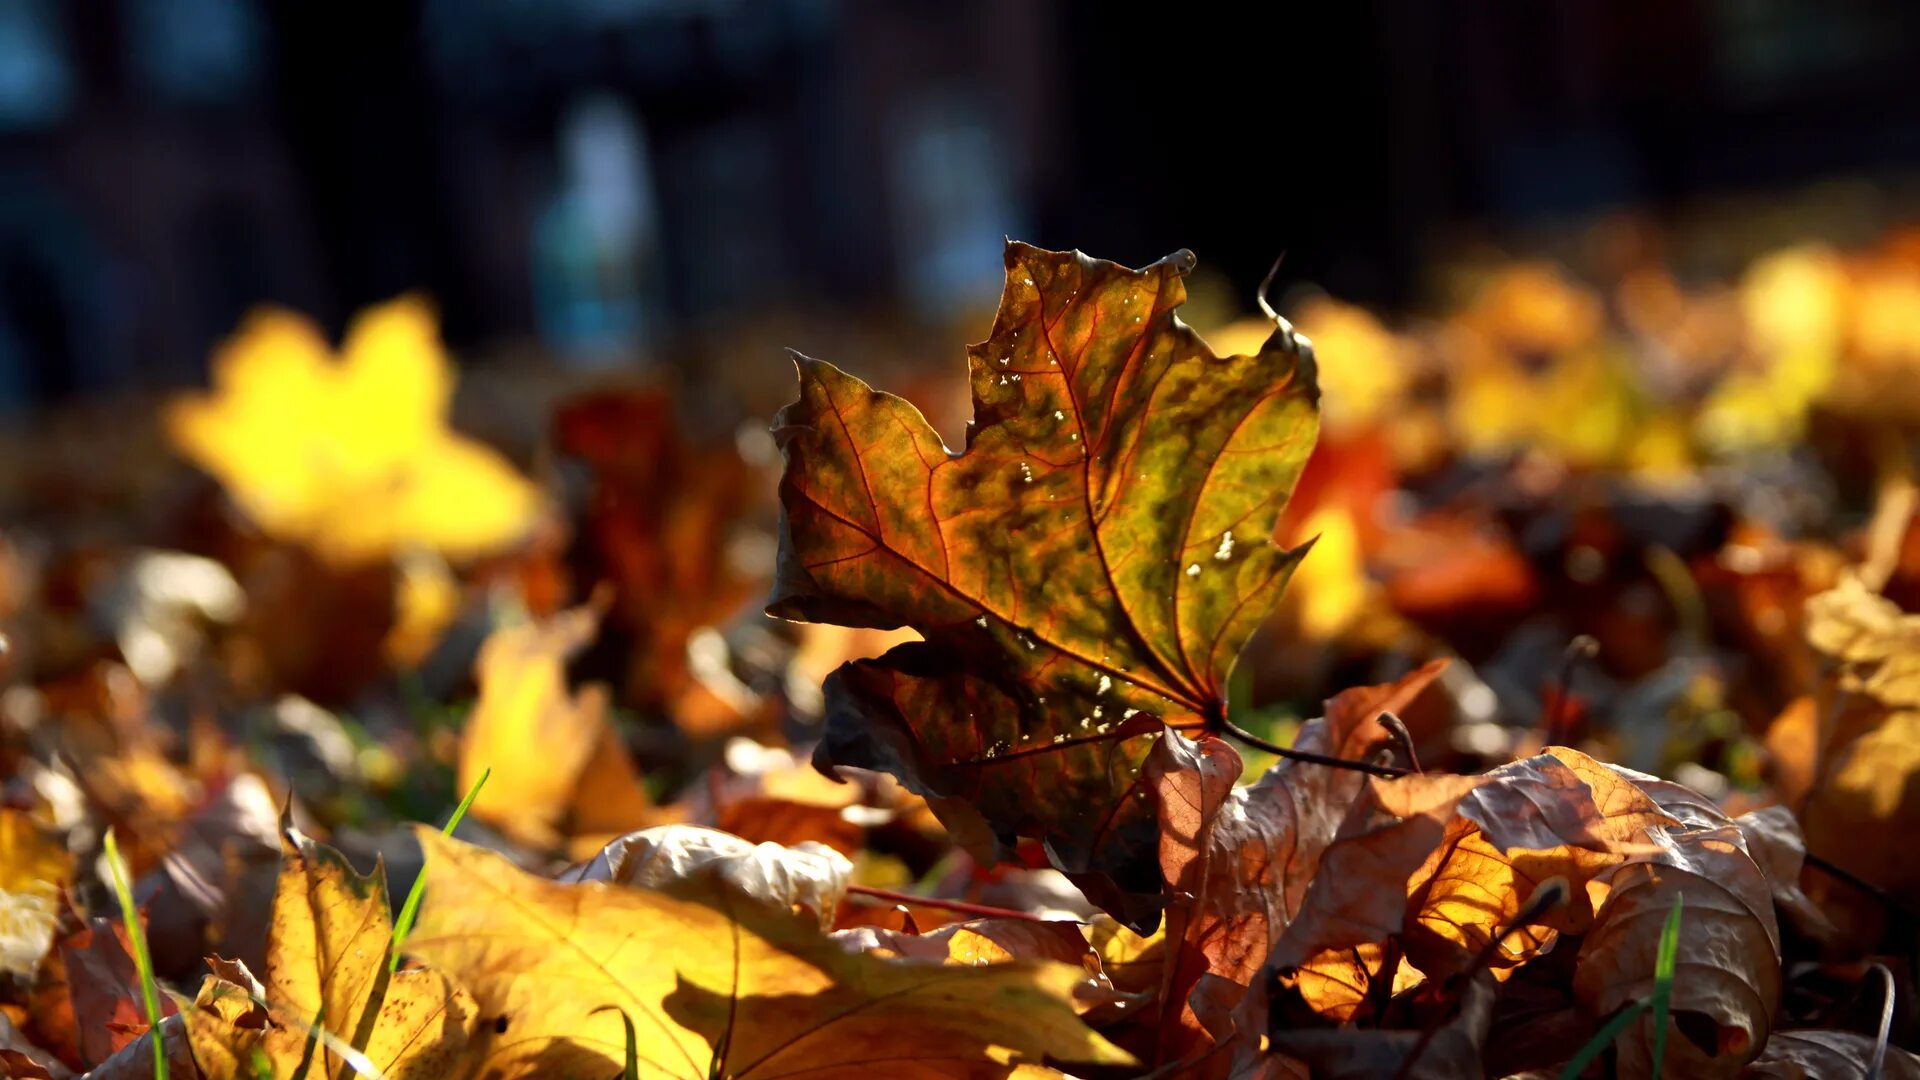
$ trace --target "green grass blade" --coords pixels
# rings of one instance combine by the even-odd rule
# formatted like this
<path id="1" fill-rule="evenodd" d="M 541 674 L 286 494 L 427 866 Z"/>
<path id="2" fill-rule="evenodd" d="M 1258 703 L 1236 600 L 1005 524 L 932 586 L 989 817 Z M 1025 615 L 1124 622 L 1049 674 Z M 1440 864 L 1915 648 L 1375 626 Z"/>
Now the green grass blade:
<path id="1" fill-rule="evenodd" d="M 1573 1080 L 1607 1048 L 1641 1013 L 1652 1010 L 1654 1027 L 1654 1064 L 1652 1080 L 1659 1080 L 1664 1059 L 1672 987 L 1675 976 L 1683 898 L 1677 898 L 1663 925 L 1656 958 L 1654 993 L 1651 998 L 1636 1001 L 1618 1013 L 1591 1038 L 1562 1069 L 1559 1075 L 1560 1080 Z"/>
<path id="2" fill-rule="evenodd" d="M 1647 1000 L 1639 1000 L 1618 1012 L 1613 1018 L 1600 1028 L 1561 1070 L 1558 1080 L 1576 1080 L 1580 1075 L 1614 1040 L 1635 1019 L 1649 1008 Z"/>
<path id="3" fill-rule="evenodd" d="M 155 1080 L 168 1080 L 168 1067 L 163 1034 L 160 1027 L 162 1017 L 153 967 L 129 881 L 130 872 L 121 856 L 113 830 L 108 828 L 104 838 L 104 846 L 113 888 L 119 904 L 139 976 L 153 1047 Z"/>
<path id="4" fill-rule="evenodd" d="M 424 890 L 425 874 L 423 870 L 415 879 L 398 917 L 395 922 L 389 954 L 389 971 L 396 971 L 400 960 L 400 950 L 415 921 Z M 488 766 L 462 799 L 443 828 L 443 835 L 451 836 L 489 778 L 492 770 Z"/>
<path id="5" fill-rule="evenodd" d="M 1663 1067 L 1667 1040 L 1672 988 L 1676 971 L 1679 933 L 1684 895 L 1676 895 L 1675 902 L 1664 923 L 1657 953 L 1653 1002 L 1654 1045 L 1653 1080 L 1659 1080 Z"/>

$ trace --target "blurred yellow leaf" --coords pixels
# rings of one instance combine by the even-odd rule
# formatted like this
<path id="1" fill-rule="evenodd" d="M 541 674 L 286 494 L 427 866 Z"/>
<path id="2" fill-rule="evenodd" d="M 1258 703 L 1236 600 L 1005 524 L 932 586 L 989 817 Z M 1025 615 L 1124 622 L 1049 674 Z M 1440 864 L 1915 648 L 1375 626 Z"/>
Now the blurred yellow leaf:
<path id="1" fill-rule="evenodd" d="M 462 732 L 457 787 L 469 791 L 489 767 L 493 771 L 471 807 L 471 814 L 520 843 L 550 851 L 574 838 L 573 848 L 591 854 L 613 837 L 655 823 L 656 816 L 626 749 L 608 721 L 608 688 L 594 683 L 573 694 L 567 686 L 565 663 L 597 634 L 601 612 L 584 606 L 543 620 L 497 629 L 482 646 L 475 667 L 480 696 Z"/>
<path id="2" fill-rule="evenodd" d="M 269 309 L 255 314 L 215 355 L 212 394 L 187 394 L 171 403 L 165 416 L 172 440 L 182 453 L 216 477 L 253 521 L 276 538 L 307 544 L 331 562 L 371 561 L 408 547 L 425 547 L 459 559 L 511 545 L 531 527 L 539 508 L 538 490 L 497 453 L 450 430 L 447 419 L 455 373 L 438 340 L 435 318 L 425 301 L 409 296 L 371 309 L 355 319 L 337 359 L 313 323 L 288 311 Z"/>
<path id="3" fill-rule="evenodd" d="M 0 971 L 29 979 L 48 950 L 60 913 L 59 896 L 71 873 L 71 858 L 66 848 L 26 811 L 5 807 L 0 810 Z"/>
<path id="4" fill-rule="evenodd" d="M 411 948 L 468 985 L 500 1033 L 481 1045 L 481 1069 L 494 1078 L 614 1075 L 627 1046 L 622 1012 L 635 1028 L 642 1076 L 689 1078 L 821 1077 L 1002 1078 L 1017 1064 L 1054 1060 L 1126 1065 L 1132 1059 L 1079 1022 L 1070 997 L 1087 972 L 1065 964 L 1027 961 L 973 966 L 915 963 L 848 951 L 820 931 L 811 916 L 759 904 L 712 874 L 697 874 L 662 890 L 597 883 L 564 885 L 522 872 L 495 855 L 423 829 L 418 832 L 426 851 L 427 899 Z M 593 987 L 592 993 L 555 992 L 569 987 Z"/>

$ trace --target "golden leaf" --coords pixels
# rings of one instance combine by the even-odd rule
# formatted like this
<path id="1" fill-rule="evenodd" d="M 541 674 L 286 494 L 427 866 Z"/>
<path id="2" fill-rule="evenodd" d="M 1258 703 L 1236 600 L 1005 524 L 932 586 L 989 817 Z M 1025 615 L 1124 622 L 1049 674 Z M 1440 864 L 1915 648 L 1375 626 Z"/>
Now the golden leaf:
<path id="1" fill-rule="evenodd" d="M 608 721 L 608 690 L 592 684 L 573 695 L 567 687 L 565 663 L 598 633 L 599 611 L 583 606 L 545 620 L 497 629 L 482 645 L 475 669 L 480 695 L 461 735 L 458 787 L 469 791 L 487 768 L 493 771 L 471 807 L 472 814 L 517 842 L 543 849 L 555 849 L 571 838 L 579 842 L 572 846 L 590 853 L 615 836 L 654 823 L 651 805 L 625 747 Z"/>
<path id="2" fill-rule="evenodd" d="M 31 977 L 49 948 L 60 913 L 59 893 L 71 874 L 71 858 L 64 844 L 49 834 L 28 812 L 12 808 L 0 809 L 0 970 L 24 978 Z"/>
<path id="3" fill-rule="evenodd" d="M 214 356 L 213 393 L 184 395 L 170 404 L 166 417 L 171 440 L 181 452 L 221 481 L 241 509 L 269 535 L 311 547 L 329 561 L 347 564 L 376 560 L 398 550 L 421 546 L 457 559 L 483 554 L 514 543 L 532 526 L 541 502 L 536 488 L 493 450 L 454 433 L 446 424 L 455 374 L 439 342 L 434 314 L 424 301 L 410 296 L 367 310 L 351 326 L 337 359 L 313 323 L 288 311 L 269 309 L 255 314 Z"/>
<path id="4" fill-rule="evenodd" d="M 460 1073 L 477 1015 L 472 997 L 436 970 L 416 968 L 389 973 L 388 947 L 393 931 L 381 872 L 360 876 L 337 851 L 291 832 L 283 838 L 283 870 L 274 896 L 264 984 L 256 983 L 242 964 L 215 960 L 188 1019 L 189 1037 L 205 1080 L 252 1080 L 255 1052 L 266 1057 L 276 1075 L 293 1076 L 310 1053 L 318 1075 L 339 1075 L 345 1063 L 326 1045 L 310 1046 L 314 1027 L 357 1049 L 391 1080 L 433 1080 Z"/>
<path id="5" fill-rule="evenodd" d="M 771 908 L 747 898 L 713 874 L 698 874 L 662 890 L 594 883 L 565 885 L 521 872 L 499 857 L 423 828 L 418 832 L 426 851 L 427 901 L 410 948 L 470 986 L 497 1033 L 481 1046 L 482 1069 L 495 1078 L 612 1075 L 625 1059 L 624 1013 L 635 1025 L 642 1076 L 753 1079 L 805 1073 L 808 1077 L 1002 1078 L 1018 1064 L 1054 1060 L 1126 1065 L 1132 1059 L 1079 1022 L 1070 995 L 1086 972 L 1060 963 L 1016 962 L 977 967 L 913 963 L 845 951 L 805 916 Z"/>

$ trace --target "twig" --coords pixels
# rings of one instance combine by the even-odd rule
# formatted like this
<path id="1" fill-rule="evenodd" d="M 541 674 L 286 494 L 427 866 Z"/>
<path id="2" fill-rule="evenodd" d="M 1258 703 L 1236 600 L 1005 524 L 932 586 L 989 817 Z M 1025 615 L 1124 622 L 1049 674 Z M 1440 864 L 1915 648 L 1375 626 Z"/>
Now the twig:
<path id="1" fill-rule="evenodd" d="M 1336 768 L 1347 769 L 1385 778 L 1395 778 L 1409 775 L 1413 770 L 1387 765 L 1382 765 L 1331 756 L 1282 746 L 1254 735 L 1227 720 L 1219 720 L 1219 726 L 1228 734 L 1251 746 L 1284 758 Z"/>
<path id="2" fill-rule="evenodd" d="M 873 886 L 855 884 L 848 886 L 848 894 L 865 896 L 898 904 L 908 904 L 943 909 L 984 918 L 1006 918 L 1037 922 L 1047 921 L 1031 913 L 956 900 L 920 896 Z"/>
<path id="3" fill-rule="evenodd" d="M 1401 719 L 1391 711 L 1383 711 L 1376 720 L 1395 741 L 1409 769 L 1415 773 L 1423 772 L 1411 734 Z"/>
<path id="4" fill-rule="evenodd" d="M 1890 910 L 1920 921 L 1920 912 L 1896 896 L 1822 857 L 1807 851 L 1804 860 L 1805 864 L 1818 869 L 1832 877 L 1876 899 Z"/>
<path id="5" fill-rule="evenodd" d="M 1570 724 L 1571 685 L 1574 673 L 1578 664 L 1598 656 L 1599 648 L 1598 641 L 1589 635 L 1581 634 L 1572 639 L 1563 654 L 1562 663 L 1555 686 L 1555 695 L 1544 724 L 1546 741 L 1550 744 L 1561 744 L 1569 734 L 1564 728 Z"/>

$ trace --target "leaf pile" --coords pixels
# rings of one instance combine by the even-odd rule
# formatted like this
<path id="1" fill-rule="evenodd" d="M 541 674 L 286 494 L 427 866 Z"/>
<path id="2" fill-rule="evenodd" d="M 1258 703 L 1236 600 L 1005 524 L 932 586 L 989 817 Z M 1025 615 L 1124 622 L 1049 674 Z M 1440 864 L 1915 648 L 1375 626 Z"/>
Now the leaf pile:
<path id="1" fill-rule="evenodd" d="M 1466 270 L 1454 305 L 1405 325 L 1329 299 L 1200 333 L 1181 320 L 1194 259 L 1185 251 L 1141 269 L 1009 242 L 1000 312 L 968 357 L 965 407 L 927 392 L 930 414 L 828 363 L 796 355 L 799 395 L 766 425 L 764 365 L 749 385 L 592 381 L 490 370 L 467 379 L 495 448 L 450 427 L 454 377 L 425 304 L 408 298 L 363 314 L 336 353 L 298 316 L 261 313 L 215 356 L 214 386 L 145 421 L 183 466 L 119 516 L 56 484 L 11 493 L 0 566 L 8 687 L 0 697 L 0 1075 L 210 1077 L 1407 1077 L 1920 1075 L 1912 957 L 1920 881 L 1898 841 L 1920 815 L 1920 490 L 1901 373 L 1920 352 L 1894 315 L 1920 274 L 1920 247 L 1896 234 L 1872 252 L 1775 251 L 1713 287 L 1685 286 L 1650 256 L 1593 280 L 1540 261 Z M 120 852 L 131 870 L 129 926 L 114 881 Z"/>

